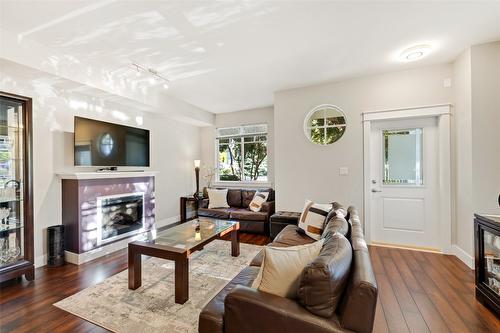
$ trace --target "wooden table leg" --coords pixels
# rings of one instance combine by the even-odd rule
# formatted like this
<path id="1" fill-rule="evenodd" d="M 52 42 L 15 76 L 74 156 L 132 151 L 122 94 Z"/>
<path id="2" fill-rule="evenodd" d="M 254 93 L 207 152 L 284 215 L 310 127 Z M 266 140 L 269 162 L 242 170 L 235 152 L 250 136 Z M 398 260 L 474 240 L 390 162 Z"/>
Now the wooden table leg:
<path id="1" fill-rule="evenodd" d="M 189 296 L 189 264 L 187 256 L 182 256 L 175 260 L 175 303 L 184 304 L 188 300 Z"/>
<path id="2" fill-rule="evenodd" d="M 234 257 L 238 257 L 240 253 L 239 237 L 239 233 L 237 229 L 235 229 L 231 231 L 231 255 Z"/>
<path id="3" fill-rule="evenodd" d="M 129 245 L 128 252 L 128 275 L 129 289 L 135 290 L 141 286 L 142 282 L 142 273 L 141 254 L 136 251 L 133 246 Z"/>

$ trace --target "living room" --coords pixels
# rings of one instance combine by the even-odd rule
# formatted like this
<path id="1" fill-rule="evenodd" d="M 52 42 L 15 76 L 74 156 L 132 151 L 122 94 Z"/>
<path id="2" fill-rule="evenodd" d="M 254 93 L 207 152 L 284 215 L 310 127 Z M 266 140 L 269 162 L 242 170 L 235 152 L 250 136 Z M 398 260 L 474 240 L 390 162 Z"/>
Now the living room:
<path id="1" fill-rule="evenodd" d="M 0 332 L 500 332 L 500 155 L 498 150 L 500 115 L 500 3 L 496 1 L 397 2 L 301 1 L 18 1 L 0 0 Z"/>

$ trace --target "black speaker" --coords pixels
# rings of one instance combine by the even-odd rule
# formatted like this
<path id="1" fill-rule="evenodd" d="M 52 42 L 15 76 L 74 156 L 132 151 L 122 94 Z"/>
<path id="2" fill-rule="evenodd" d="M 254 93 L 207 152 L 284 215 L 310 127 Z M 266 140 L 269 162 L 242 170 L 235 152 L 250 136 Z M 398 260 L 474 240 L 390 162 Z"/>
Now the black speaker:
<path id="1" fill-rule="evenodd" d="M 52 267 L 57 267 L 63 265 L 65 262 L 64 236 L 64 225 L 58 225 L 54 226 L 47 227 L 47 235 L 48 257 L 47 266 Z"/>

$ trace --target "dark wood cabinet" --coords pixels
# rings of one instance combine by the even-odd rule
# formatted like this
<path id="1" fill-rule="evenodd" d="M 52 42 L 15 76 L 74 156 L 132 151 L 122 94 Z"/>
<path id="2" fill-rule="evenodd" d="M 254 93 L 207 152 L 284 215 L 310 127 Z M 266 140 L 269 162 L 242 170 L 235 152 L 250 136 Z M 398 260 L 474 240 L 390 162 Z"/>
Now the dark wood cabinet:
<path id="1" fill-rule="evenodd" d="M 475 225 L 475 270 L 476 298 L 482 303 L 494 311 L 500 317 L 500 216 L 484 215 L 480 215 L 476 214 L 474 223 Z"/>
<path id="2" fill-rule="evenodd" d="M 0 92 L 0 282 L 25 275 L 27 280 L 34 280 L 34 248 L 33 225 L 33 205 L 32 200 L 33 196 L 32 155 L 32 102 L 31 98 Z"/>

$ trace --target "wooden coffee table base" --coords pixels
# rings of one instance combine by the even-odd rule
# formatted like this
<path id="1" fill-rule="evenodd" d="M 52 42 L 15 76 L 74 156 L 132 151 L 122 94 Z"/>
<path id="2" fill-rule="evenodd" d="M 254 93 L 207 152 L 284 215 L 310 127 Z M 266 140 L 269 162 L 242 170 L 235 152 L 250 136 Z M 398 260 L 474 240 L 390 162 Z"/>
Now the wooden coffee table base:
<path id="1" fill-rule="evenodd" d="M 129 243 L 128 248 L 128 271 L 129 289 L 135 290 L 141 286 L 142 282 L 142 255 L 160 258 L 174 261 L 175 267 L 175 303 L 184 304 L 189 298 L 189 255 L 197 250 L 201 250 L 208 243 L 214 239 L 210 239 L 194 248 L 188 251 L 184 249 L 159 245 L 153 243 L 135 242 Z M 239 256 L 240 252 L 238 231 L 236 228 L 232 230 L 228 230 L 231 234 L 231 255 L 235 257 Z M 225 233 L 220 235 L 222 237 Z"/>

